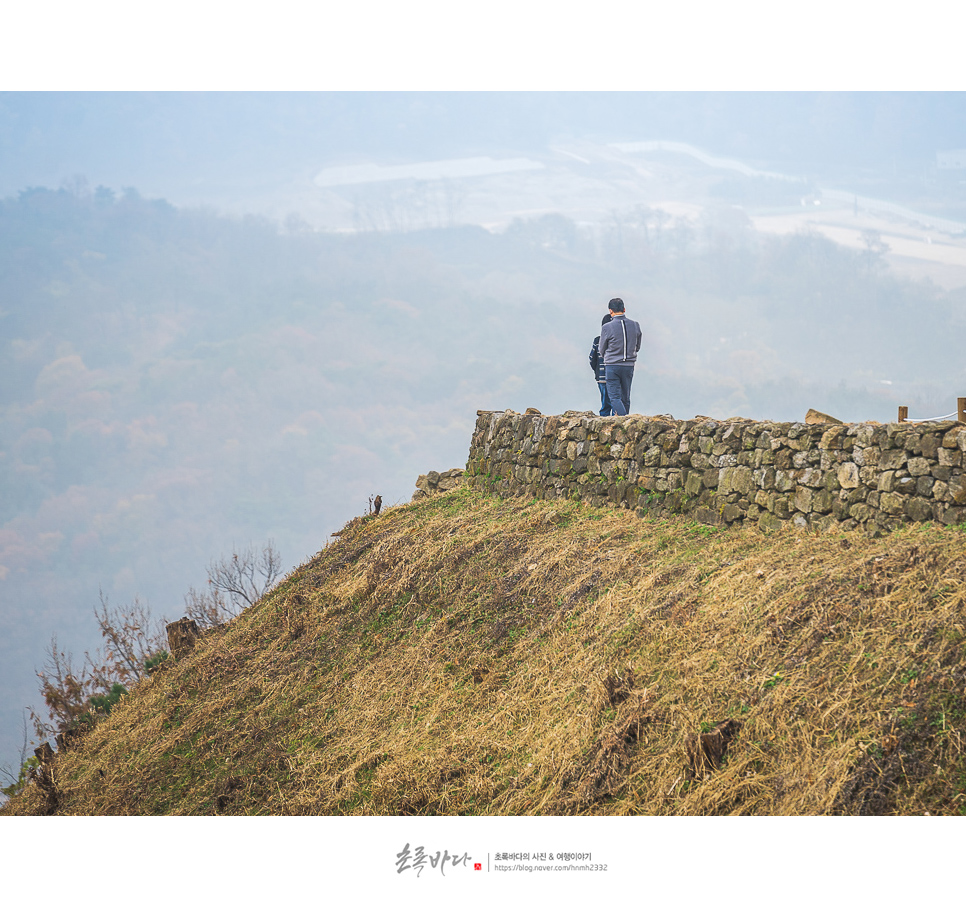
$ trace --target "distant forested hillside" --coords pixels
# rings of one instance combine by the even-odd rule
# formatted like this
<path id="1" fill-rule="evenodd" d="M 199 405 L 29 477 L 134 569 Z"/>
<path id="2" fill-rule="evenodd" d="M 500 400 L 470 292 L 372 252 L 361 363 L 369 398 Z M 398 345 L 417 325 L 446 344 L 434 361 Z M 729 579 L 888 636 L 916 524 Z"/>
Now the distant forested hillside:
<path id="1" fill-rule="evenodd" d="M 545 413 L 593 409 L 598 397 L 586 356 L 609 297 L 620 294 L 646 334 L 632 400 L 635 412 L 797 419 L 812 405 L 847 420 L 892 419 L 899 401 L 927 415 L 947 411 L 966 390 L 961 363 L 964 295 L 897 279 L 886 270 L 874 243 L 855 253 L 817 236 L 762 237 L 736 207 L 711 209 L 697 222 L 641 207 L 616 214 L 607 226 L 579 226 L 559 215 L 517 222 L 500 235 L 472 226 L 406 234 L 323 235 L 290 220 L 285 229 L 258 217 L 232 218 L 143 198 L 135 190 L 33 188 L 0 202 L 0 606 L 3 615 L 0 761 L 12 758 L 23 705 L 36 702 L 33 673 L 52 634 L 81 654 L 96 638 L 91 612 L 101 588 L 111 601 L 147 600 L 159 614 L 176 617 L 187 588 L 203 584 L 205 563 L 235 546 L 274 538 L 287 567 L 300 563 L 379 492 L 387 504 L 408 500 L 418 473 L 464 464 L 476 409 L 537 407 Z"/>

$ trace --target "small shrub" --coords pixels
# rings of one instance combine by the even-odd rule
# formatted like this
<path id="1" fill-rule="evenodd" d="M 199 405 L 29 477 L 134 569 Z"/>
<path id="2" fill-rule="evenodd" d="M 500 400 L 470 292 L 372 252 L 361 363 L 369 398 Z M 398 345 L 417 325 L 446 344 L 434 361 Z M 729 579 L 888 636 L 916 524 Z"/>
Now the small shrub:
<path id="1" fill-rule="evenodd" d="M 161 649 L 144 660 L 144 672 L 150 675 L 170 656 L 167 650 Z"/>

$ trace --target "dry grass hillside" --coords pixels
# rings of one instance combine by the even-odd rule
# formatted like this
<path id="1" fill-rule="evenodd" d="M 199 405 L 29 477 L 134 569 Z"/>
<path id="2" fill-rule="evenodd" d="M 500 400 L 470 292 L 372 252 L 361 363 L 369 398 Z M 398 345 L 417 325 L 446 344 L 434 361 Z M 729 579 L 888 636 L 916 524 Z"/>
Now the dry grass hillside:
<path id="1" fill-rule="evenodd" d="M 653 522 L 630 513 L 570 503 L 503 500 L 461 488 L 350 522 L 337 539 L 224 629 L 208 632 L 189 657 L 162 668 L 74 747 L 56 757 L 46 776 L 4 807 L 4 814 L 617 815 L 959 814 L 966 811 L 966 531 L 924 525 L 873 538 L 859 532 L 717 530 L 683 520 Z"/>

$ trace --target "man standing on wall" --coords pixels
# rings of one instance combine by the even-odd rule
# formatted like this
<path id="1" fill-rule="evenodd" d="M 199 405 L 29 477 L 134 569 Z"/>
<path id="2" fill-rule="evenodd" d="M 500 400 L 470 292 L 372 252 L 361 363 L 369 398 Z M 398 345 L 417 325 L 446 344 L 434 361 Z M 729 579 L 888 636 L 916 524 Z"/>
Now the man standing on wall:
<path id="1" fill-rule="evenodd" d="M 630 392 L 637 355 L 641 345 L 642 337 L 641 327 L 637 322 L 627 318 L 623 301 L 619 298 L 612 298 L 607 306 L 613 320 L 602 326 L 599 344 L 600 356 L 605 368 L 607 394 L 615 415 L 627 415 L 630 411 Z"/>

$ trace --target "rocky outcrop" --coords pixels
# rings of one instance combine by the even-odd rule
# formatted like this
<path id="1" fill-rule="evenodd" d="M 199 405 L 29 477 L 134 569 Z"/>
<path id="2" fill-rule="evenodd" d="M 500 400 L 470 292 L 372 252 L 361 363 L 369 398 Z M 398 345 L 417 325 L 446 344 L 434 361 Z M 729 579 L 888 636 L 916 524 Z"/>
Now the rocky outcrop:
<path id="1" fill-rule="evenodd" d="M 736 418 L 720 421 L 704 417 L 684 421 L 668 416 L 600 417 L 592 413 L 568 413 L 558 416 L 479 411 L 464 478 L 473 486 L 507 495 L 575 499 L 595 505 L 611 504 L 658 517 L 681 513 L 707 524 L 755 523 L 765 530 L 787 523 L 820 529 L 836 521 L 849 527 L 886 530 L 904 522 L 932 521 L 947 525 L 966 522 L 966 426 L 953 421 L 899 424 L 781 423 Z"/>
<path id="2" fill-rule="evenodd" d="M 418 477 L 416 483 L 416 490 L 412 496 L 413 500 L 424 498 L 448 491 L 456 487 L 463 477 L 464 471 L 458 467 L 443 472 L 431 471 Z"/>

